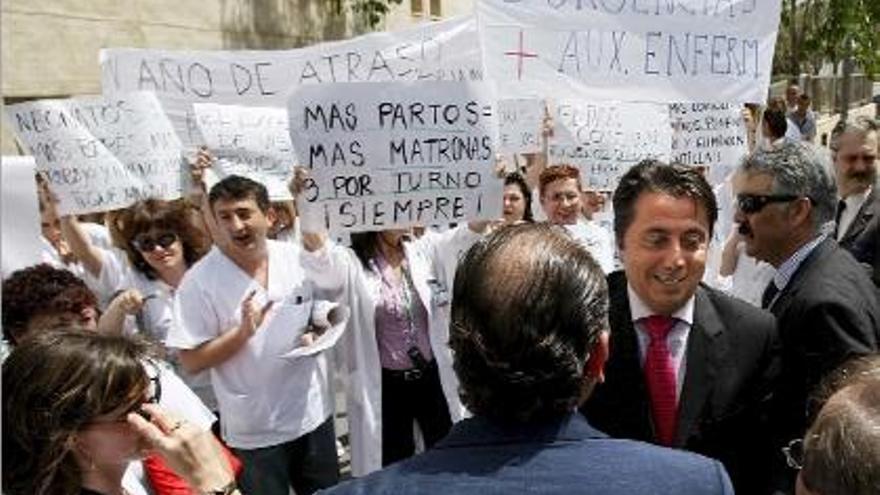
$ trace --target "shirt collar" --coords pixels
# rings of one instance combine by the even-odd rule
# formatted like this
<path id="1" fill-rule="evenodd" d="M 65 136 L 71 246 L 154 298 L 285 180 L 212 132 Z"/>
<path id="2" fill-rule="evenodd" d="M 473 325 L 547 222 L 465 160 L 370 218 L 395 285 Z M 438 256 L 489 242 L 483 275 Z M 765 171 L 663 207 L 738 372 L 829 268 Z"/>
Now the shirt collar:
<path id="1" fill-rule="evenodd" d="M 802 263 L 817 246 L 827 237 L 827 233 L 823 233 L 802 246 L 784 262 L 780 265 L 774 277 L 773 282 L 779 291 L 783 290 L 787 285 L 796 271 Z"/>
<path id="2" fill-rule="evenodd" d="M 633 323 L 634 322 L 658 313 L 650 309 L 639 297 L 633 289 L 631 285 L 627 282 L 627 289 L 631 315 Z M 691 295 L 684 305 L 670 315 L 671 317 L 685 322 L 689 325 L 693 326 L 693 319 L 695 296 Z"/>
<path id="3" fill-rule="evenodd" d="M 846 203 L 847 209 L 856 209 L 860 208 L 862 204 L 866 201 L 872 190 L 872 186 L 870 186 L 863 191 L 858 193 L 851 194 L 842 200 Z"/>

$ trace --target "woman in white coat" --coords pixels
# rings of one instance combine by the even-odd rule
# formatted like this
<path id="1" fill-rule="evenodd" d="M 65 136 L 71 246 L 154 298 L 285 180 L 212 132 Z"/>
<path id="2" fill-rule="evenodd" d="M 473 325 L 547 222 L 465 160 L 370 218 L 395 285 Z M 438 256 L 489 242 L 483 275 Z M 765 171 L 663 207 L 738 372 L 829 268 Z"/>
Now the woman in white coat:
<path id="1" fill-rule="evenodd" d="M 348 250 L 344 301 L 352 310 L 343 348 L 347 374 L 347 398 L 353 475 L 361 476 L 414 454 L 414 424 L 418 426 L 425 446 L 429 447 L 447 433 L 452 423 L 462 418 L 465 412 L 458 396 L 458 383 L 452 368 L 451 352 L 448 347 L 448 314 L 452 280 L 448 274 L 453 273 L 460 254 L 470 246 L 486 228 L 484 223 L 474 223 L 439 233 L 430 231 L 416 240 L 405 230 L 352 234 L 352 248 Z"/>

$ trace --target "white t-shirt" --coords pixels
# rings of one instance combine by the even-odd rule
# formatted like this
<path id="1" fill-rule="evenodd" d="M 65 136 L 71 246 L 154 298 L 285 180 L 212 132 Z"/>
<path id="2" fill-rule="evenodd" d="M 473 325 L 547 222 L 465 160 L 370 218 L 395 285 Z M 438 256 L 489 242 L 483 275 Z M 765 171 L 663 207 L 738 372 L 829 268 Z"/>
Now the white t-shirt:
<path id="1" fill-rule="evenodd" d="M 135 318 L 135 327 L 146 334 L 153 341 L 164 344 L 170 329 L 175 326 L 173 306 L 175 289 L 160 279 L 150 279 L 132 266 L 124 252 L 119 250 L 101 250 L 102 258 L 102 269 L 97 281 L 100 291 L 111 296 L 119 291 L 135 288 L 147 299 Z M 207 371 L 194 374 L 187 373 L 179 364 L 175 353 L 171 353 L 169 359 L 185 382 L 207 406 L 213 410 L 217 410 L 217 401 L 210 383 L 210 377 Z"/>
<path id="2" fill-rule="evenodd" d="M 613 240 L 608 231 L 600 226 L 595 222 L 584 219 L 580 219 L 577 224 L 569 225 L 564 226 L 571 233 L 572 237 L 588 251 L 597 262 L 605 274 L 611 273 L 615 268 L 614 255 L 615 253 Z"/>
<path id="3" fill-rule="evenodd" d="M 254 290 L 256 304 L 261 307 L 271 301 L 275 301 L 261 327 L 239 351 L 222 363 L 210 369 L 212 384 L 218 400 L 223 436 L 231 447 L 246 449 L 269 447 L 295 439 L 319 427 L 333 412 L 332 394 L 328 377 L 327 359 L 323 353 L 292 358 L 283 356 L 297 347 L 298 338 L 307 325 L 313 302 L 313 283 L 306 278 L 305 266 L 313 266 L 306 258 L 315 256 L 292 244 L 267 241 L 268 259 L 268 290 L 263 289 L 253 278 L 242 270 L 216 246 L 187 272 L 175 297 L 175 313 L 179 324 L 171 328 L 166 342 L 169 347 L 191 349 L 239 327 L 242 301 Z"/>

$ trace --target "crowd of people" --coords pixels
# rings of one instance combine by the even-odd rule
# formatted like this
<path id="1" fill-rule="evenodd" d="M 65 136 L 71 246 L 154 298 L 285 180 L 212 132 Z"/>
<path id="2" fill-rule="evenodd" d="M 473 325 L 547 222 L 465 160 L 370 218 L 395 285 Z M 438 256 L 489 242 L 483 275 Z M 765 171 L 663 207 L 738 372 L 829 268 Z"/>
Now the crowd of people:
<path id="1" fill-rule="evenodd" d="M 327 493 L 581 493 L 866 495 L 880 493 L 880 241 L 877 184 L 878 123 L 866 117 L 844 121 L 833 132 L 829 153 L 786 134 L 791 124 L 809 141 L 809 99 L 797 94 L 790 113 L 772 102 L 756 122 L 754 144 L 719 190 L 699 168 L 647 159 L 625 171 L 607 204 L 604 191 L 586 191 L 576 166 L 547 164 L 546 152 L 498 162 L 503 191 L 499 220 L 355 233 L 344 244 L 298 219 L 305 174 L 299 169 L 289 187 L 296 202 L 271 202 L 264 184 L 233 174 L 206 188 L 202 173 L 213 163 L 209 150 L 199 150 L 191 166 L 193 191 L 181 200 L 148 199 L 95 219 L 59 214 L 51 186 L 37 177 L 45 263 L 15 271 L 3 279 L 2 330 L 8 348 L 3 362 L 3 491 L 6 495 L 191 493 L 269 495 Z M 343 397 L 353 480 L 340 483 L 340 455 L 335 422 L 338 394 Z M 731 228 L 720 245 L 711 242 L 723 219 Z M 716 274 L 706 268 L 714 252 L 722 260 Z M 600 211 L 613 219 L 609 226 L 598 221 Z"/>

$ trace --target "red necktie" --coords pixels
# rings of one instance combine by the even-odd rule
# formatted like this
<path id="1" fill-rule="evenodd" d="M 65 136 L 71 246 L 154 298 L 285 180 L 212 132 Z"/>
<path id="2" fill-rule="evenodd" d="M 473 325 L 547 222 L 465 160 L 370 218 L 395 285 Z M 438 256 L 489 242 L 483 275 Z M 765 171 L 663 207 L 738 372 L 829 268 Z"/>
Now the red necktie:
<path id="1" fill-rule="evenodd" d="M 654 423 L 657 443 L 671 447 L 676 430 L 677 416 L 676 375 L 672 359 L 666 343 L 667 336 L 675 324 L 675 319 L 669 316 L 653 315 L 641 320 L 650 337 L 650 341 L 647 349 L 644 370 L 650 401 L 651 410 Z"/>

